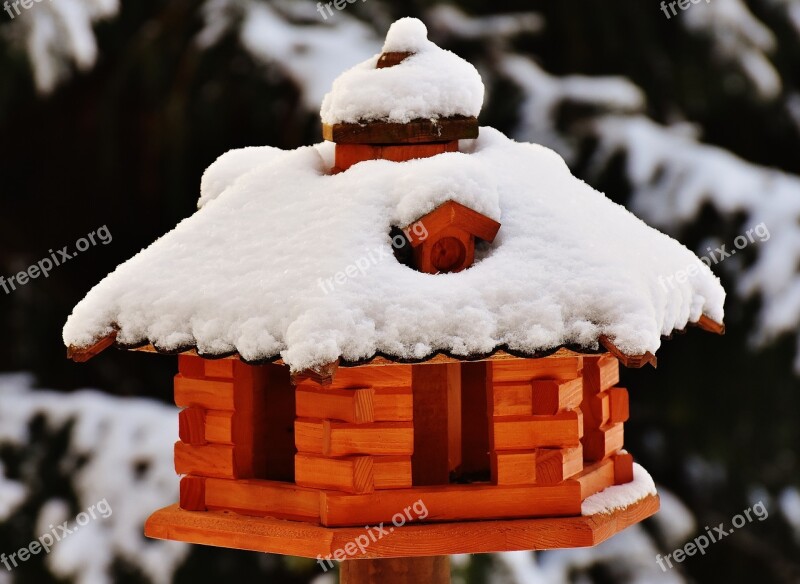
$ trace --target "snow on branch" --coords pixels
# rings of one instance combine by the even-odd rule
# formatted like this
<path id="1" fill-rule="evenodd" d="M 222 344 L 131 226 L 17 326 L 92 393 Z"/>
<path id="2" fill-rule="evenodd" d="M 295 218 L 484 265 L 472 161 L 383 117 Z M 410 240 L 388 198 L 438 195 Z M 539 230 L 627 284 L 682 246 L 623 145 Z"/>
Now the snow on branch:
<path id="1" fill-rule="evenodd" d="M 600 142 L 594 163 L 596 169 L 602 168 L 617 152 L 627 155 L 627 176 L 633 188 L 631 207 L 636 214 L 659 227 L 672 231 L 695 220 L 704 205 L 709 204 L 727 219 L 740 214 L 746 215 L 745 228 L 763 224 L 767 229 L 767 237 L 753 248 L 758 256 L 752 266 L 731 260 L 722 265 L 736 270 L 739 275 L 736 291 L 744 299 L 759 295 L 763 299 L 755 340 L 762 344 L 787 333 L 795 333 L 800 326 L 800 273 L 796 270 L 800 262 L 800 177 L 750 163 L 720 148 L 703 144 L 685 131 L 661 126 L 642 116 L 607 116 L 595 123 L 595 133 Z M 795 365 L 800 372 L 800 355 Z"/>
<path id="2" fill-rule="evenodd" d="M 762 345 L 800 328 L 800 181 L 800 177 L 750 163 L 723 149 L 701 143 L 695 127 L 689 124 L 662 126 L 644 116 L 645 98 L 637 87 L 625 79 L 550 75 L 528 58 L 507 54 L 501 62 L 500 71 L 522 90 L 523 102 L 518 112 L 519 123 L 515 138 L 544 144 L 556 150 L 570 163 L 574 163 L 581 148 L 590 139 L 598 141 L 590 173 L 599 175 L 619 152 L 627 157 L 625 172 L 632 187 L 631 209 L 644 220 L 672 234 L 695 221 L 704 205 L 710 205 L 728 220 L 745 215 L 744 229 L 762 225 L 767 238 L 752 247 L 757 259 L 750 265 L 743 265 L 740 256 L 728 260 L 720 267 L 739 274 L 735 292 L 744 299 L 760 295 L 763 301 L 753 340 Z M 569 103 L 588 106 L 590 113 L 568 127 L 558 127 L 559 109 Z M 800 349 L 795 367 L 800 373 Z"/>
<path id="3" fill-rule="evenodd" d="M 515 83 L 522 90 L 524 97 L 519 113 L 520 120 L 513 137 L 519 140 L 539 143 L 554 149 L 569 163 L 573 163 L 576 154 L 574 137 L 567 136 L 557 126 L 557 108 L 566 102 L 590 106 L 597 111 L 607 113 L 613 112 L 626 113 L 642 111 L 647 103 L 643 91 L 623 77 L 589 77 L 581 75 L 558 77 L 550 75 L 531 59 L 513 54 L 506 54 L 499 63 L 499 71 Z"/>
<path id="4" fill-rule="evenodd" d="M 178 542 L 148 542 L 141 533 L 143 522 L 153 510 L 172 503 L 176 495 L 177 480 L 174 473 L 171 450 L 165 447 L 178 439 L 175 423 L 176 409 L 145 399 L 119 399 L 92 390 L 63 394 L 32 389 L 32 377 L 25 375 L 0 375 L 0 445 L 7 451 L 27 452 L 52 446 L 38 434 L 35 440 L 30 429 L 35 420 L 42 420 L 46 429 L 44 435 L 53 438 L 68 430 L 68 439 L 59 463 L 62 475 L 76 495 L 78 508 L 84 508 L 105 498 L 114 512 L 103 520 L 90 523 L 54 546 L 46 561 L 49 571 L 58 578 L 79 584 L 111 583 L 115 564 L 121 560 L 137 568 L 152 584 L 166 584 L 172 581 L 175 570 L 183 563 L 189 552 L 189 547 Z M 5 520 L 25 501 L 41 479 L 35 461 L 31 459 L 27 464 L 22 477 L 9 482 L 0 467 L 0 519 Z M 47 531 L 48 525 L 68 520 L 74 510 L 61 498 L 49 498 L 39 509 L 34 536 Z"/>
<path id="5" fill-rule="evenodd" d="M 762 100 L 771 100 L 779 96 L 782 90 L 782 82 L 780 76 L 768 57 L 776 48 L 777 41 L 772 31 L 754 16 L 742 0 L 715 0 L 685 12 L 682 22 L 689 31 L 709 38 L 719 58 L 733 63 L 739 68 Z"/>
<path id="6" fill-rule="evenodd" d="M 445 4 L 440 4 L 433 7 L 427 12 L 425 20 L 438 32 L 448 34 L 463 40 L 484 40 L 494 42 L 499 40 L 503 41 L 524 33 L 541 33 L 545 27 L 545 21 L 538 13 L 528 12 L 494 15 L 479 17 L 468 15 L 453 5 Z"/>
<path id="7" fill-rule="evenodd" d="M 322 100 L 344 65 L 354 65 L 380 52 L 382 42 L 370 26 L 344 12 L 337 13 L 335 20 L 322 21 L 316 11 L 316 3 L 299 1 L 266 3 L 253 0 L 210 0 L 204 4 L 202 11 L 205 27 L 196 38 L 202 49 L 214 45 L 227 30 L 236 30 L 243 48 L 255 59 L 277 69 L 294 81 L 301 90 L 304 106 L 310 111 L 317 111 Z"/>
<path id="8" fill-rule="evenodd" d="M 36 89 L 43 94 L 51 93 L 58 85 L 70 76 L 73 63 L 81 72 L 91 69 L 96 62 L 98 54 L 97 42 L 92 26 L 98 22 L 116 16 L 119 10 L 119 0 L 59 0 L 54 2 L 43 2 L 35 4 L 32 8 L 15 16 L 8 32 L 10 43 L 26 52 L 32 68 Z"/>

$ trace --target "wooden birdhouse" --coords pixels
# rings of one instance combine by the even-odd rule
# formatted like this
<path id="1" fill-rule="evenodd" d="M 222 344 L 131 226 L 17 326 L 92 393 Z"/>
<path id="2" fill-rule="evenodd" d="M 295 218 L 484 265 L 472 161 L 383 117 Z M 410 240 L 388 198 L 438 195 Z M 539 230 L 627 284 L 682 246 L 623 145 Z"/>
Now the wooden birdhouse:
<path id="1" fill-rule="evenodd" d="M 653 481 L 624 448 L 624 425 L 630 415 L 628 390 L 620 386 L 619 366 L 653 365 L 662 333 L 692 325 L 721 333 L 723 291 L 711 273 L 686 248 L 651 229 L 571 175 L 559 156 L 542 147 L 518 144 L 477 123 L 484 88 L 474 67 L 431 43 L 421 22 L 406 18 L 392 26 L 384 53 L 339 78 L 322 108 L 326 143 L 288 153 L 269 148 L 231 151 L 206 171 L 200 211 L 101 283 L 76 309 L 63 331 L 71 358 L 82 362 L 110 346 L 179 355 L 173 393 L 179 410 L 179 441 L 174 445 L 176 474 L 181 475 L 179 504 L 154 512 L 144 528 L 149 537 L 315 558 L 325 570 L 344 559 L 343 582 L 448 582 L 446 554 L 593 546 L 659 510 Z M 401 229 L 414 252 L 411 267 L 397 262 L 389 247 L 391 229 Z M 664 276 L 695 262 L 694 274 L 677 288 L 658 287 Z M 402 557 L 403 569 L 363 560 Z M 476 262 L 477 240 L 491 244 Z"/>

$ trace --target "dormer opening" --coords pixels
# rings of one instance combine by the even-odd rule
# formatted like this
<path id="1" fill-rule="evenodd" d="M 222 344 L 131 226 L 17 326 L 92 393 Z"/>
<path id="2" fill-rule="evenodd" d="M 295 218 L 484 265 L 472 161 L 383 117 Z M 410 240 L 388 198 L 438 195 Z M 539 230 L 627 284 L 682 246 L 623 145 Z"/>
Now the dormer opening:
<path id="1" fill-rule="evenodd" d="M 463 266 L 468 253 L 465 244 L 456 237 L 444 237 L 433 244 L 431 251 L 431 262 L 433 267 L 440 273 L 447 273 L 459 271 L 462 266 Z"/>

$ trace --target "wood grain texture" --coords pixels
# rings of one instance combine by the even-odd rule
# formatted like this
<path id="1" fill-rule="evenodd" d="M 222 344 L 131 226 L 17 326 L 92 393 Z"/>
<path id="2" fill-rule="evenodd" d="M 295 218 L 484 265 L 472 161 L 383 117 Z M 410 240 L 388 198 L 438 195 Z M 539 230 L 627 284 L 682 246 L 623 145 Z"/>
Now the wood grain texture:
<path id="1" fill-rule="evenodd" d="M 385 422 L 362 424 L 357 424 L 298 418 L 295 422 L 295 442 L 298 452 L 335 457 L 360 454 L 369 455 L 412 455 L 414 448 L 414 429 L 411 422 Z"/>
<path id="2" fill-rule="evenodd" d="M 413 440 L 412 473 L 414 485 L 426 485 L 449 484 L 450 472 L 456 469 L 461 463 L 461 367 L 457 364 L 412 366 L 413 416 Z"/>
<path id="3" fill-rule="evenodd" d="M 450 556 L 432 556 L 430 557 L 402 558 L 395 558 L 371 560 L 366 559 L 346 561 L 341 564 L 340 571 L 340 584 L 450 584 Z"/>
<path id="4" fill-rule="evenodd" d="M 462 461 L 459 475 L 488 475 L 490 468 L 489 445 L 489 412 L 487 392 L 489 380 L 489 363 L 484 362 L 469 362 L 461 364 L 462 394 Z"/>
<path id="5" fill-rule="evenodd" d="M 584 417 L 584 432 L 583 443 L 585 448 L 588 436 L 608 425 L 610 418 L 610 396 L 606 391 L 619 382 L 619 361 L 611 355 L 584 357 L 584 364 L 582 372 L 583 384 L 583 401 L 580 407 Z M 597 457 L 600 453 L 590 449 L 588 454 L 584 450 L 584 458 L 589 461 L 598 460 L 604 456 Z M 603 444 L 599 450 L 606 450 Z"/>
<path id="6" fill-rule="evenodd" d="M 69 346 L 67 352 L 67 358 L 72 360 L 77 363 L 83 363 L 88 361 L 101 353 L 116 343 L 117 333 L 116 329 L 104 337 L 98 340 L 90 346 L 82 348 L 73 346 Z"/>
<path id="7" fill-rule="evenodd" d="M 188 474 L 205 477 L 236 478 L 240 476 L 234 457 L 234 447 L 228 445 L 208 444 L 200 446 L 193 446 L 179 441 L 174 444 L 174 457 L 175 469 L 178 474 Z"/>
<path id="8" fill-rule="evenodd" d="M 206 409 L 235 411 L 234 392 L 234 382 L 230 380 L 213 380 L 189 378 L 179 373 L 174 380 L 175 402 L 179 407 L 189 407 L 193 406 Z"/>
<path id="9" fill-rule="evenodd" d="M 536 480 L 537 484 L 557 484 L 576 475 L 580 474 L 583 470 L 583 450 L 581 445 L 575 448 L 565 449 L 536 449 Z"/>
<path id="10" fill-rule="evenodd" d="M 190 354 L 180 354 L 178 357 L 178 363 L 179 373 L 186 378 L 205 379 L 205 360 L 195 354 L 188 353 Z"/>
<path id="11" fill-rule="evenodd" d="M 619 361 L 614 357 L 610 355 L 586 357 L 584 359 L 583 375 L 584 389 L 589 394 L 594 394 L 610 388 L 619 383 Z"/>
<path id="12" fill-rule="evenodd" d="M 442 521 L 576 515 L 580 513 L 581 485 L 576 481 L 567 481 L 561 484 L 550 486 L 511 486 L 501 487 L 485 484 L 455 485 L 419 487 L 403 490 L 388 490 L 360 495 L 343 494 L 326 491 L 321 493 L 320 506 L 321 521 L 323 525 L 332 526 L 364 525 L 390 521 L 396 513 L 401 513 L 418 501 L 423 501 L 429 513 L 425 520 L 431 522 Z"/>
<path id="13" fill-rule="evenodd" d="M 256 471 L 255 476 L 274 480 L 290 482 L 294 480 L 294 456 L 296 452 L 294 434 L 294 426 L 296 415 L 296 395 L 287 366 L 267 365 L 258 368 L 262 376 L 255 386 L 253 418 L 254 430 L 252 437 L 254 447 Z"/>
<path id="14" fill-rule="evenodd" d="M 410 388 L 412 381 L 412 365 L 404 364 L 388 363 L 384 366 L 379 368 L 365 367 L 340 367 L 331 386 L 331 389 L 348 389 L 368 387 L 379 388 Z"/>
<path id="15" fill-rule="evenodd" d="M 251 366 L 235 360 L 233 376 L 234 414 L 231 421 L 232 442 L 234 446 L 234 457 L 237 478 L 265 478 L 265 467 L 266 445 L 264 436 L 267 429 L 264 420 L 265 401 L 263 393 L 266 382 L 267 368 Z"/>
<path id="16" fill-rule="evenodd" d="M 179 436 L 182 442 L 192 445 L 201 445 L 206 443 L 206 435 L 205 426 L 206 410 L 198 407 L 190 407 L 184 409 L 179 412 Z"/>
<path id="17" fill-rule="evenodd" d="M 609 513 L 586 517 L 549 518 L 428 524 L 408 524 L 373 542 L 357 557 L 368 558 L 391 557 L 417 557 L 467 553 L 483 553 L 593 546 L 656 513 L 659 508 L 658 496 L 650 496 L 626 508 Z M 312 558 L 329 556 L 365 534 L 364 525 L 352 528 L 328 528 L 301 522 L 262 517 L 251 517 L 219 512 L 187 512 L 174 505 L 154 513 L 145 523 L 145 534 L 152 538 L 177 540 L 191 543 Z"/>
<path id="18" fill-rule="evenodd" d="M 180 495 L 179 504 L 181 509 L 188 511 L 206 511 L 205 498 L 205 477 L 183 476 L 180 482 Z"/>
<path id="19" fill-rule="evenodd" d="M 609 397 L 609 422 L 613 424 L 623 423 L 629 420 L 629 395 L 627 389 L 617 387 L 607 390 Z"/>
<path id="20" fill-rule="evenodd" d="M 583 472 L 576 476 L 574 480 L 580 484 L 581 496 L 581 501 L 615 484 L 615 466 L 613 460 L 607 459 L 590 466 L 586 467 Z"/>
<path id="21" fill-rule="evenodd" d="M 385 145 L 363 144 L 337 144 L 335 154 L 335 168 L 340 172 L 345 171 L 354 165 L 364 161 L 373 160 L 386 160 L 394 162 L 400 162 L 431 157 L 448 152 L 457 152 L 459 145 L 458 139 L 452 141 L 427 144 Z"/>
<path id="22" fill-rule="evenodd" d="M 407 144 L 441 142 L 464 139 L 476 139 L 479 135 L 479 124 L 477 118 L 471 117 L 454 117 L 435 120 L 423 119 L 414 120 L 408 123 L 374 122 L 352 124 L 348 123 L 331 125 L 323 124 L 323 139 L 339 144 Z"/>
<path id="23" fill-rule="evenodd" d="M 220 444 L 233 444 L 233 421 L 234 413 L 230 412 L 213 410 L 205 410 L 205 441 Z"/>
<path id="24" fill-rule="evenodd" d="M 259 480 L 224 480 L 210 477 L 206 482 L 206 506 L 210 509 L 233 511 L 244 515 L 269 516 L 298 521 L 308 521 L 319 522 L 320 512 L 320 491 L 282 482 Z"/>
<path id="25" fill-rule="evenodd" d="M 575 379 L 580 375 L 583 365 L 583 356 L 555 356 L 550 358 L 538 359 L 509 359 L 495 360 L 491 362 L 492 381 L 496 383 L 507 382 L 529 382 L 542 379 L 569 380 Z"/>
<path id="26" fill-rule="evenodd" d="M 582 379 L 580 377 L 568 381 L 550 380 L 533 380 L 532 385 L 532 413 L 538 415 L 553 415 L 564 411 L 578 408 L 581 404 L 583 397 Z"/>
<path id="27" fill-rule="evenodd" d="M 611 418 L 611 402 L 610 395 L 607 390 L 598 393 L 587 398 L 583 408 L 584 413 L 592 422 L 592 427 L 600 427 L 608 424 Z M 587 430 L 590 428 L 587 424 Z"/>
<path id="28" fill-rule="evenodd" d="M 631 454 L 627 453 L 618 453 L 613 457 L 614 465 L 615 484 L 618 485 L 629 483 L 633 481 L 633 458 Z"/>
<path id="29" fill-rule="evenodd" d="M 369 387 L 355 389 L 339 390 L 319 387 L 315 384 L 301 383 L 296 387 L 296 416 L 304 418 L 329 419 L 355 423 L 375 422 L 374 405 L 374 390 Z"/>
<path id="30" fill-rule="evenodd" d="M 327 419 L 355 423 L 390 421 L 411 421 L 413 417 L 412 392 L 410 387 L 370 387 L 347 389 L 338 389 L 324 388 L 315 384 L 303 383 L 296 387 L 296 412 L 298 417 L 306 418 Z"/>
<path id="31" fill-rule="evenodd" d="M 204 359 L 203 361 L 205 377 L 212 378 L 233 379 L 234 375 L 234 371 L 235 361 L 231 359 Z"/>
<path id="32" fill-rule="evenodd" d="M 609 425 L 598 428 L 587 429 L 582 441 L 584 453 L 584 459 L 587 461 L 599 461 L 604 459 L 615 453 L 623 447 L 624 443 L 624 427 L 622 423 Z"/>
<path id="33" fill-rule="evenodd" d="M 374 491 L 375 485 L 373 467 L 373 457 L 367 456 L 355 456 L 339 458 L 331 458 L 299 453 L 295 455 L 295 481 L 297 485 L 312 488 L 327 489 L 353 493 L 365 493 Z"/>
<path id="34" fill-rule="evenodd" d="M 412 465 L 410 456 L 375 456 L 373 459 L 373 468 L 375 489 L 391 489 L 410 488 L 412 485 Z"/>
<path id="35" fill-rule="evenodd" d="M 508 416 L 528 416 L 533 414 L 533 388 L 531 382 L 501 382 L 494 383 L 488 388 L 489 396 L 491 399 L 491 407 L 490 412 L 493 417 Z"/>
<path id="36" fill-rule="evenodd" d="M 536 471 L 537 467 L 535 451 L 531 450 L 529 451 L 522 451 L 496 452 L 491 454 L 491 475 L 493 483 L 499 485 L 532 485 L 537 483 L 537 476 Z"/>
<path id="37" fill-rule="evenodd" d="M 515 416 L 495 418 L 491 421 L 491 433 L 490 444 L 493 451 L 522 450 L 528 450 L 536 448 L 573 448 L 580 445 L 582 428 L 581 417 L 575 411 L 569 411 L 552 416 Z"/>

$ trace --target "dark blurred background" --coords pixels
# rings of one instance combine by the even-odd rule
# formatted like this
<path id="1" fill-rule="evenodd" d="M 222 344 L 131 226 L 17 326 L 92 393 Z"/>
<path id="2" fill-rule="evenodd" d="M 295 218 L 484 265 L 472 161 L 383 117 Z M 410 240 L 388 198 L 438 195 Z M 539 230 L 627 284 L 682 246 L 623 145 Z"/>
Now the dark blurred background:
<path id="1" fill-rule="evenodd" d="M 13 17 L 0 11 L 0 274 L 8 277 L 104 225 L 114 237 L 110 244 L 95 246 L 41 278 L 0 297 L 0 371 L 28 373 L 0 379 L 0 551 L 14 551 L 31 540 L 56 499 L 74 513 L 89 503 L 86 484 L 114 472 L 114 460 L 97 463 L 106 441 L 86 446 L 76 435 L 90 415 L 113 427 L 138 405 L 160 408 L 169 424 L 173 358 L 112 351 L 82 366 L 66 361 L 60 331 L 72 307 L 106 274 L 195 211 L 202 171 L 226 150 L 259 144 L 291 149 L 320 140 L 318 105 L 335 75 L 379 51 L 384 33 L 395 18 L 414 15 L 427 22 L 432 40 L 475 63 L 489 89 L 481 121 L 521 140 L 541 143 L 561 153 L 575 174 L 702 255 L 763 222 L 771 236 L 714 267 L 728 291 L 725 337 L 691 331 L 663 345 L 657 370 L 623 371 L 633 404 L 625 443 L 667 494 L 661 517 L 597 550 L 453 559 L 458 582 L 800 582 L 799 371 L 800 267 L 800 0 L 713 0 L 680 6 L 637 0 L 402 2 L 364 0 L 323 20 L 314 2 L 241 0 L 168 1 L 45 0 Z M 131 483 L 108 481 L 121 510 L 127 488 L 153 491 L 138 514 L 118 511 L 100 570 L 71 565 L 66 555 L 83 553 L 78 542 L 65 555 L 37 556 L 12 573 L 0 568 L 0 582 L 213 582 L 230 577 L 275 582 L 334 582 L 312 561 L 204 548 L 169 547 L 141 539 L 141 523 L 147 512 L 174 499 L 177 480 L 167 480 L 170 455 L 131 455 Z M 761 500 L 771 514 L 668 572 L 661 572 L 654 559 Z M 101 413 L 82 405 L 88 394 L 104 404 Z M 157 416 L 143 415 L 142 428 L 149 428 Z"/>

